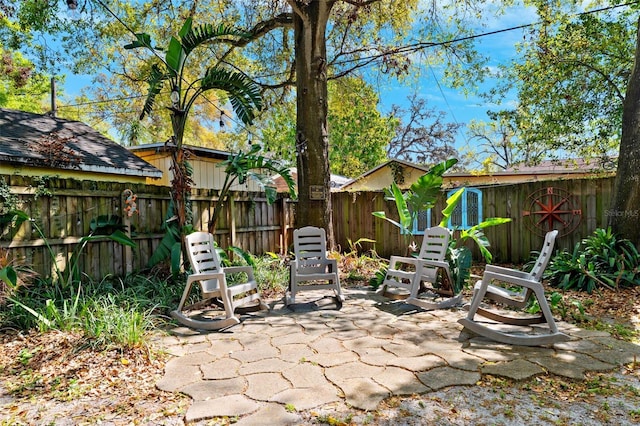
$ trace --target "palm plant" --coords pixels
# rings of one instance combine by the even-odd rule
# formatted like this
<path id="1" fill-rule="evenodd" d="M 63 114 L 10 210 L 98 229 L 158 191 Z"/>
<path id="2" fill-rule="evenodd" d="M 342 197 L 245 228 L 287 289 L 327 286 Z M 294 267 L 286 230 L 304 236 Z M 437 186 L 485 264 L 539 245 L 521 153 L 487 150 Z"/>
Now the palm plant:
<path id="1" fill-rule="evenodd" d="M 243 38 L 248 36 L 244 33 L 222 24 L 218 26 L 208 24 L 192 27 L 192 18 L 187 18 L 177 37 L 172 36 L 164 58 L 158 63 L 154 63 L 146 80 L 149 86 L 147 96 L 140 119 L 153 112 L 157 97 L 168 83 L 172 103 L 170 107 L 173 136 L 171 141 L 173 146 L 172 161 L 173 178 L 172 183 L 172 197 L 175 205 L 179 228 L 186 224 L 186 199 L 192 186 L 191 173 L 185 155 L 183 140 L 186 123 L 189 112 L 195 101 L 204 93 L 211 90 L 219 90 L 226 93 L 235 113 L 243 123 L 250 124 L 255 116 L 253 111 L 262 109 L 262 102 L 259 86 L 243 74 L 236 71 L 230 71 L 216 64 L 206 69 L 202 77 L 192 82 L 186 82 L 185 75 L 188 57 L 196 48 L 205 46 L 214 40 L 227 39 L 231 37 Z M 157 50 L 152 45 L 150 34 L 138 33 L 135 41 L 125 46 L 125 49 L 146 48 L 157 54 Z"/>
<path id="2" fill-rule="evenodd" d="M 402 234 L 408 237 L 411 235 L 412 226 L 420 212 L 433 208 L 437 200 L 440 195 L 443 182 L 443 174 L 457 163 L 458 159 L 449 159 L 436 165 L 414 182 L 407 191 L 403 192 L 394 181 L 389 188 L 385 189 L 386 196 L 394 200 L 400 220 L 396 221 L 386 216 L 384 211 L 373 212 L 372 214 L 376 217 L 386 220 L 399 228 Z"/>
<path id="3" fill-rule="evenodd" d="M 213 90 L 224 92 L 238 118 L 245 124 L 251 124 L 255 117 L 255 110 L 262 109 L 262 101 L 259 86 L 242 73 L 224 68 L 219 64 L 215 64 L 206 69 L 203 76 L 190 82 L 185 78 L 189 56 L 197 49 L 216 41 L 227 42 L 248 37 L 248 34 L 223 24 L 216 26 L 209 24 L 193 26 L 191 18 L 187 18 L 177 36 L 172 36 L 163 59 L 159 55 L 157 49 L 152 46 L 151 36 L 146 33 L 137 33 L 135 41 L 126 45 L 125 49 L 145 48 L 151 50 L 160 61 L 152 64 L 150 72 L 146 79 L 149 86 L 147 96 L 140 119 L 153 112 L 157 98 L 167 84 L 169 86 L 171 102 L 170 110 L 173 135 L 171 140 L 173 173 L 171 195 L 176 221 L 167 227 L 167 233 L 171 238 L 178 237 L 177 242 L 181 242 L 188 220 L 187 199 L 193 185 L 191 167 L 187 161 L 183 141 L 184 133 L 188 115 L 194 103 L 203 93 Z M 167 251 L 165 243 L 162 250 Z M 175 228 L 171 233 L 169 227 Z"/>
<path id="4" fill-rule="evenodd" d="M 443 174 L 450 168 L 457 163 L 457 159 L 450 159 L 435 166 L 422 176 L 404 192 L 394 183 L 386 190 L 387 196 L 394 200 L 399 216 L 399 221 L 388 218 L 383 211 L 373 212 L 374 216 L 384 219 L 400 228 L 403 235 L 410 236 L 412 227 L 418 214 L 435 206 L 437 199 L 440 195 L 443 181 Z M 459 238 L 451 240 L 447 255 L 451 266 L 454 282 L 454 291 L 459 292 L 470 274 L 472 259 L 471 252 L 463 243 L 469 239 L 475 242 L 486 262 L 491 263 L 492 256 L 488 248 L 490 244 L 483 230 L 488 227 L 506 223 L 512 220 L 507 218 L 490 218 L 466 230 L 460 230 Z M 449 219 L 462 197 L 465 188 L 461 188 L 446 199 L 446 208 L 442 211 L 443 217 L 439 225 L 446 228 Z M 385 277 L 381 272 L 373 281 L 377 282 Z"/>

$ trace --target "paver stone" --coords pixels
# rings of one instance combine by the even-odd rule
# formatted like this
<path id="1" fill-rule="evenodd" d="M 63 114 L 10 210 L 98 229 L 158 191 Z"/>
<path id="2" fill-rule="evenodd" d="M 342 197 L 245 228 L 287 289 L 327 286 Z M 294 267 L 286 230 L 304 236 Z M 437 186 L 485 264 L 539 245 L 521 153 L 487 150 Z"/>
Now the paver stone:
<path id="1" fill-rule="evenodd" d="M 195 401 L 207 400 L 233 394 L 242 394 L 246 386 L 246 381 L 244 377 L 238 377 L 230 379 L 212 380 L 207 380 L 194 383 L 185 387 L 180 391 L 188 395 Z"/>
<path id="2" fill-rule="evenodd" d="M 290 382 L 283 377 L 281 373 L 260 373 L 245 376 L 248 384 L 248 386 L 244 394 L 252 399 L 259 400 L 268 401 L 275 395 L 283 391 L 292 387 Z"/>
<path id="3" fill-rule="evenodd" d="M 217 417 L 228 416 L 239 416 L 251 413 L 257 411 L 262 405 L 242 395 L 230 395 L 223 397 L 201 401 L 195 401 L 189 408 L 185 416 L 186 423 Z"/>
<path id="4" fill-rule="evenodd" d="M 417 373 L 418 379 L 431 389 L 436 390 L 450 386 L 461 385 L 474 385 L 481 377 L 480 373 L 461 370 L 448 367 L 439 367 L 425 372 Z"/>

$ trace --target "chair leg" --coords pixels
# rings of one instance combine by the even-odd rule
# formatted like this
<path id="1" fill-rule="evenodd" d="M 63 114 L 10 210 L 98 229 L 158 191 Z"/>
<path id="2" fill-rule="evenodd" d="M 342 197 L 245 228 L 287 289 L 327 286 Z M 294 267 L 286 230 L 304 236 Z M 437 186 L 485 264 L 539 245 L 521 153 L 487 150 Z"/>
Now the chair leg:
<path id="1" fill-rule="evenodd" d="M 336 297 L 342 302 L 344 302 L 346 299 L 342 292 L 340 284 L 339 277 L 335 282 L 336 290 L 335 288 Z"/>

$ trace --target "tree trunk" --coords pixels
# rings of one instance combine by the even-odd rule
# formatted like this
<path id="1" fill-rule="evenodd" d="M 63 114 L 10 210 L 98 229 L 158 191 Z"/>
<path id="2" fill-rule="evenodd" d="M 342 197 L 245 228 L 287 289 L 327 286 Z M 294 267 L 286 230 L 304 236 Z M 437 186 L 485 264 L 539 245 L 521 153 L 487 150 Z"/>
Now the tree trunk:
<path id="1" fill-rule="evenodd" d="M 640 104 L 640 21 L 639 19 L 636 45 L 634 66 L 628 83 L 627 90 L 623 104 L 622 132 L 613 200 L 611 208 L 607 213 L 609 217 L 609 224 L 614 232 L 632 241 L 635 245 L 640 247 L 640 227 L 637 223 L 640 219 Z"/>
<path id="2" fill-rule="evenodd" d="M 298 194 L 299 199 L 296 214 L 296 227 L 311 225 L 326 229 L 329 249 L 335 249 L 335 243 L 332 222 L 327 120 L 328 107 L 326 41 L 326 27 L 334 1 L 326 0 L 291 2 L 294 9 L 294 21 L 297 103 L 296 138 Z"/>

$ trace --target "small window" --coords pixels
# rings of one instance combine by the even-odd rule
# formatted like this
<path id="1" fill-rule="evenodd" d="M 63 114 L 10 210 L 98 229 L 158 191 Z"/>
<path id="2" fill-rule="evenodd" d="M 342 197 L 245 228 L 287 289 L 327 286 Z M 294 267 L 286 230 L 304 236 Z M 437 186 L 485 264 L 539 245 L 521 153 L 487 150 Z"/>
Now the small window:
<path id="1" fill-rule="evenodd" d="M 462 195 L 461 199 L 456 207 L 449 220 L 448 227 L 452 229 L 468 229 L 482 222 L 482 194 L 480 190 L 473 188 L 467 188 Z M 447 197 L 451 196 L 457 190 L 452 190 L 447 193 Z"/>
<path id="2" fill-rule="evenodd" d="M 424 230 L 429 227 L 431 227 L 431 209 L 419 212 L 416 219 L 414 221 L 413 226 L 411 230 L 411 235 L 424 235 Z"/>

